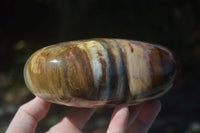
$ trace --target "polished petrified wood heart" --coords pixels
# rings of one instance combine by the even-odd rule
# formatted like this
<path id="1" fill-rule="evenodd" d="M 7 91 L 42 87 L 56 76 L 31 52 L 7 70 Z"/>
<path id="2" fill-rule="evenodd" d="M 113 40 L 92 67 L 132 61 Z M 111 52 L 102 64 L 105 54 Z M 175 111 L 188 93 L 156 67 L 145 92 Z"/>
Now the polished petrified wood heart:
<path id="1" fill-rule="evenodd" d="M 41 98 L 51 102 L 70 106 L 83 107 L 114 106 L 121 103 L 126 103 L 128 106 L 159 97 L 168 91 L 173 86 L 177 71 L 177 65 L 172 52 L 166 48 L 161 46 L 139 41 L 120 39 L 114 39 L 98 38 L 95 39 L 65 42 L 43 48 L 34 53 L 28 60 L 24 69 L 24 75 L 26 84 L 33 94 Z"/>

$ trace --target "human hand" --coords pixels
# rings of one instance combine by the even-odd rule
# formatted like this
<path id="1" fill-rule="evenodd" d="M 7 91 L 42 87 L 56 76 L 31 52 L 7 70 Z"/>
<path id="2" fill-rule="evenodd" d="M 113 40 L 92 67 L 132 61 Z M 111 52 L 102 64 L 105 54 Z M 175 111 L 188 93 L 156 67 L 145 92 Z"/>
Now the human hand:
<path id="1" fill-rule="evenodd" d="M 143 104 L 128 107 L 125 105 L 120 105 L 116 107 L 112 115 L 109 125 L 104 126 L 94 131 L 93 133 L 106 133 L 104 132 L 111 133 L 145 133 L 148 131 L 154 120 L 158 114 L 161 108 L 161 103 L 157 100 L 152 100 L 154 101 L 149 101 Z M 34 133 L 36 129 L 38 122 L 43 118 L 44 118 L 50 108 L 50 103 L 43 100 L 37 97 L 25 104 L 20 107 L 15 115 L 8 128 L 6 132 L 7 133 Z M 78 108 L 73 108 L 66 116 L 53 126 L 49 129 L 48 133 L 81 133 L 81 131 L 85 124 L 89 119 L 92 115 L 94 113 L 95 109 Z"/>

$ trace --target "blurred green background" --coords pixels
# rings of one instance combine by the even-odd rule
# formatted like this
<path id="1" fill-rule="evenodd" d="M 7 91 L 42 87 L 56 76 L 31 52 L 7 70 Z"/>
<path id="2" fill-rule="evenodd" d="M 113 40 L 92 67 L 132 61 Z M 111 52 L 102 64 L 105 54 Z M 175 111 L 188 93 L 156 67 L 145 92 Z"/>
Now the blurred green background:
<path id="1" fill-rule="evenodd" d="M 147 41 L 153 43 L 161 44 L 169 48 L 175 52 L 180 62 L 181 70 L 176 86 L 166 95 L 161 98 L 162 104 L 162 109 L 158 117 L 149 132 L 152 133 L 156 132 L 169 133 L 200 133 L 200 71 L 200 0 L 194 0 L 124 0 L 122 1 L 110 0 L 23 0 L 5 0 L 0 2 L 0 133 L 4 132 L 17 109 L 21 105 L 34 97 L 25 86 L 23 78 L 23 68 L 26 61 L 31 54 L 38 49 L 51 44 L 66 41 L 92 38 L 97 37 L 120 38 Z M 67 112 L 70 108 L 63 106 L 53 105 L 48 115 L 44 120 L 40 122 L 37 132 L 44 132 Z M 99 109 L 88 123 L 84 130 L 87 133 L 108 121 L 111 113 L 113 109 Z"/>

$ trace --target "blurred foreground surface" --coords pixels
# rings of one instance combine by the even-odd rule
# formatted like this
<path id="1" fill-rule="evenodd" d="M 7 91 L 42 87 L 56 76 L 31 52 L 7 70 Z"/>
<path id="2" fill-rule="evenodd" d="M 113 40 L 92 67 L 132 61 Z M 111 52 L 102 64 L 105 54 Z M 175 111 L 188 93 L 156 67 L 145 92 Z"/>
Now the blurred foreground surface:
<path id="1" fill-rule="evenodd" d="M 200 17 L 200 1 L 196 0 L 188 0 L 177 2 L 170 0 L 159 1 L 159 0 L 150 1 L 142 0 L 126 0 L 122 2 L 101 0 L 87 0 L 83 1 L 63 0 L 58 1 L 46 0 L 29 0 L 31 1 L 21 0 L 19 1 L 13 0 L 0 1 L 0 58 L 1 62 L 0 69 L 0 133 L 5 131 L 14 114 L 20 105 L 33 98 L 33 95 L 29 92 L 24 83 L 23 76 L 23 66 L 30 55 L 36 50 L 45 46 L 59 42 L 99 37 L 118 38 L 122 38 L 146 41 L 163 45 L 169 48 L 176 53 L 177 57 L 180 61 L 181 71 L 179 78 L 176 85 L 168 94 L 161 98 L 163 105 L 160 113 L 154 124 L 149 132 L 152 133 L 158 132 L 167 133 L 200 133 L 200 106 L 199 102 L 200 90 Z M 40 122 L 37 132 L 43 132 L 65 115 L 69 108 L 57 105 L 53 105 L 47 117 Z M 85 127 L 84 132 L 88 133 L 109 121 L 113 109 L 99 109 Z"/>

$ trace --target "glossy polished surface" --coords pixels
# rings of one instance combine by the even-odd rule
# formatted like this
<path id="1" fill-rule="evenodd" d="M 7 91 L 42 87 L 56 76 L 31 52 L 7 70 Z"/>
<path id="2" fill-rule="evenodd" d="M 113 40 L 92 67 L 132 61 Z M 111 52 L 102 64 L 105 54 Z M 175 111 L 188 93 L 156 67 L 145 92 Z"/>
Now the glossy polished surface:
<path id="1" fill-rule="evenodd" d="M 159 97 L 164 94 L 173 86 L 177 71 L 176 61 L 172 52 L 166 48 L 161 46 L 144 42 L 130 40 L 97 38 L 97 39 L 74 41 L 61 43 L 42 48 L 34 53 L 27 62 L 24 69 L 24 75 L 26 84 L 33 94 L 51 102 L 69 106 L 82 107 L 114 106 L 121 103 L 126 103 L 128 106 Z"/>

